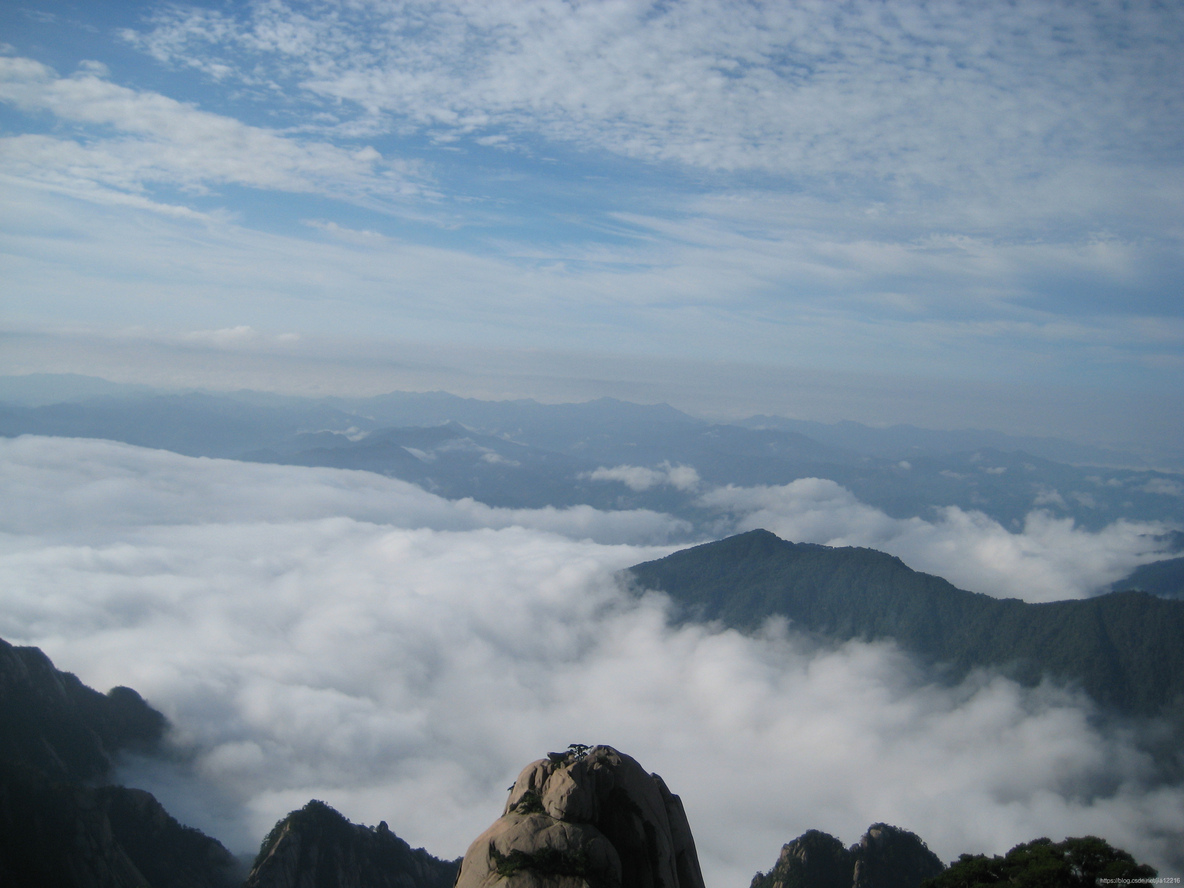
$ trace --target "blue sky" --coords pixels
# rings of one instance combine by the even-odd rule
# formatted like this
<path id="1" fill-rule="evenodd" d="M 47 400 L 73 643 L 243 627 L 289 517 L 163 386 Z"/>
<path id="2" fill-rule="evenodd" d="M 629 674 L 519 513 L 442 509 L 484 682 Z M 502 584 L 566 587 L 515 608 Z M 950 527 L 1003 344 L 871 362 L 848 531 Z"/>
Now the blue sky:
<path id="1" fill-rule="evenodd" d="M 951 427 L 982 425 L 1124 443 L 1179 437 L 1184 363 L 1184 174 L 1184 6 L 1148 3 L 642 3 L 485 2 L 13 3 L 0 12 L 0 274 L 4 295 L 0 372 L 72 371 L 147 381 L 319 391 L 441 387 L 464 393 L 566 399 L 612 394 L 716 414 L 765 412 Z"/>

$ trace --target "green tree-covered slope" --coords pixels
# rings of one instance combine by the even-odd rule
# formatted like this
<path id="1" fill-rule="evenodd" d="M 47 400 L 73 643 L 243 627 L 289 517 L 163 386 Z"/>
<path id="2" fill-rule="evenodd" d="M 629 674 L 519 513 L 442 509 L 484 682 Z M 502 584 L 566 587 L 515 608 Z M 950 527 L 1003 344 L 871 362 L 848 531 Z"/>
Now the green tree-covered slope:
<path id="1" fill-rule="evenodd" d="M 767 531 L 758 530 L 677 552 L 665 558 L 630 568 L 639 586 L 667 593 L 678 606 L 682 620 L 717 620 L 734 629 L 753 630 L 771 615 L 784 615 L 797 627 L 835 639 L 889 639 L 960 676 L 976 667 L 995 667 L 1026 684 L 1036 684 L 1044 674 L 1079 684 L 1099 702 L 1129 713 L 1152 714 L 1182 698 L 1184 688 L 1184 601 L 1169 601 L 1136 591 L 1117 592 L 1090 599 L 1033 604 L 1014 599 L 1000 599 L 959 589 L 942 579 L 912 570 L 895 557 L 871 549 L 841 548 L 788 542 Z"/>

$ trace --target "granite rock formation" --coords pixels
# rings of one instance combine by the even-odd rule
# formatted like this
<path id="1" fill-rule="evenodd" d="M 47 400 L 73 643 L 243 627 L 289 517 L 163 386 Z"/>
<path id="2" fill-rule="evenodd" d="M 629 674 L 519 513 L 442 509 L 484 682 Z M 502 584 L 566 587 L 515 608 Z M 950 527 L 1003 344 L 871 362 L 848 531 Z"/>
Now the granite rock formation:
<path id="1" fill-rule="evenodd" d="M 455 888 L 643 888 L 704 888 L 692 834 L 679 798 L 671 793 L 659 776 L 647 773 L 634 759 L 607 746 L 586 747 L 574 744 L 567 753 L 554 753 L 525 767 L 513 786 L 502 817 L 472 843 L 463 861 Z"/>
<path id="2" fill-rule="evenodd" d="M 944 869 L 942 862 L 915 833 L 878 822 L 872 825 L 858 843 L 846 849 L 837 838 L 813 829 L 784 846 L 776 864 L 768 873 L 758 873 L 749 888 L 918 888 L 922 881 L 939 875 Z"/>
<path id="3" fill-rule="evenodd" d="M 413 849 L 389 829 L 385 821 L 374 828 L 354 824 L 324 802 L 312 800 L 302 809 L 291 813 L 277 824 L 265 840 L 244 888 L 394 888 L 452 888 L 460 861 L 441 861 L 421 849 Z"/>

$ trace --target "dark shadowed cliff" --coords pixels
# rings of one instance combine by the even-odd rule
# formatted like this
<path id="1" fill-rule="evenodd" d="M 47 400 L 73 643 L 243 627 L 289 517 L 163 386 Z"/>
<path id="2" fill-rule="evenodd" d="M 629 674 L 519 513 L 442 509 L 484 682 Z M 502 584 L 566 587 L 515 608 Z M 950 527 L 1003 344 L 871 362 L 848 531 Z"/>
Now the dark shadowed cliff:
<path id="1" fill-rule="evenodd" d="M 390 831 L 384 821 L 376 829 L 353 824 L 327 804 L 314 800 L 277 823 L 264 842 L 246 883 L 246 888 L 414 888 L 452 888 L 460 861 L 442 861 L 419 849 L 413 849 Z"/>
<path id="2" fill-rule="evenodd" d="M 872 825 L 858 843 L 846 849 L 837 838 L 813 829 L 784 846 L 776 864 L 768 873 L 757 873 L 750 888 L 918 888 L 922 881 L 939 875 L 944 869 L 942 862 L 914 833 L 878 822 Z"/>
<path id="3" fill-rule="evenodd" d="M 113 757 L 124 749 L 149 750 L 161 740 L 166 720 L 130 688 L 117 688 L 104 695 L 85 686 L 72 674 L 60 672 L 40 650 L 0 642 L 0 885 L 75 888 L 229 888 L 241 880 L 236 861 L 220 843 L 175 821 L 148 792 L 105 784 Z"/>

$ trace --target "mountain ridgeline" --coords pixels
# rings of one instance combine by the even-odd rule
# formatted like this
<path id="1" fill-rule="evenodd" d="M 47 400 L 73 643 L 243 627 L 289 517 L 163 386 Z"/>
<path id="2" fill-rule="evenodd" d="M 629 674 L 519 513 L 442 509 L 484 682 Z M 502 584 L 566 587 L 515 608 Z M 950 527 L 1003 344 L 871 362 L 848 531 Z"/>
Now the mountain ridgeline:
<path id="1" fill-rule="evenodd" d="M 785 616 L 796 627 L 837 641 L 889 639 L 945 670 L 956 680 L 978 666 L 996 669 L 1026 685 L 1036 685 L 1044 676 L 1079 685 L 1098 702 L 1126 714 L 1152 715 L 1181 704 L 1184 681 L 1184 601 L 1165 600 L 1140 591 L 1115 592 L 1089 599 L 1034 604 L 961 590 L 941 578 L 914 571 L 897 558 L 875 550 L 788 542 L 763 529 L 687 549 L 628 570 L 638 587 L 664 592 L 674 601 L 680 620 L 713 621 L 744 631 L 756 630 L 769 616 Z"/>
<path id="2" fill-rule="evenodd" d="M 419 849 L 414 849 L 390 830 L 384 820 L 375 828 L 354 824 L 326 803 L 314 800 L 280 820 L 265 839 L 243 888 L 318 888 L 323 885 L 338 888 L 451 888 L 457 876 L 460 861 L 442 861 Z"/>
<path id="3" fill-rule="evenodd" d="M 944 865 L 919 837 L 909 831 L 881 823 L 872 825 L 858 843 L 846 849 L 837 837 L 813 829 L 784 846 L 774 867 L 767 873 L 757 873 L 749 888 L 858 888 L 875 885 L 879 888 L 909 888 L 943 873 Z"/>
<path id="4" fill-rule="evenodd" d="M 1020 528 L 1033 509 L 1073 520 L 1078 527 L 1097 530 L 1119 520 L 1157 521 L 1184 528 L 1184 498 L 1178 473 L 1152 470 L 1135 455 L 1040 438 L 1019 438 L 985 430 L 941 432 L 902 426 L 879 429 L 848 422 L 828 425 L 764 416 L 727 424 L 693 417 L 665 404 L 641 405 L 608 398 L 573 404 L 543 404 L 528 400 L 484 401 L 446 394 L 397 392 L 366 398 L 297 398 L 252 391 L 164 393 L 87 377 L 0 375 L 0 437 L 31 435 L 106 439 L 188 455 L 366 471 L 404 480 L 449 499 L 470 497 L 489 505 L 516 509 L 584 505 L 607 510 L 647 509 L 669 513 L 696 528 L 685 539 L 698 539 L 718 523 L 720 512 L 701 501 L 703 490 L 726 486 L 784 485 L 802 478 L 831 479 L 861 500 L 895 518 L 922 517 L 947 506 L 984 513 L 1007 528 Z M 659 470 L 673 466 L 693 468 L 697 482 L 676 483 L 657 474 L 651 482 L 630 484 L 626 474 L 596 471 L 625 466 Z M 1179 543 L 1164 555 L 1184 553 Z M 1169 459 L 1160 465 L 1184 465 L 1184 461 Z"/>

